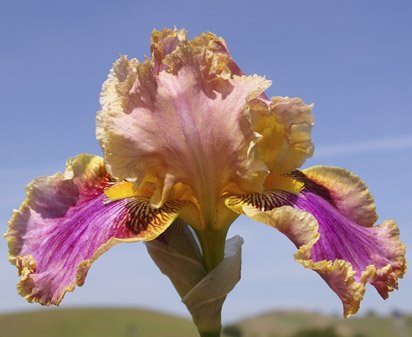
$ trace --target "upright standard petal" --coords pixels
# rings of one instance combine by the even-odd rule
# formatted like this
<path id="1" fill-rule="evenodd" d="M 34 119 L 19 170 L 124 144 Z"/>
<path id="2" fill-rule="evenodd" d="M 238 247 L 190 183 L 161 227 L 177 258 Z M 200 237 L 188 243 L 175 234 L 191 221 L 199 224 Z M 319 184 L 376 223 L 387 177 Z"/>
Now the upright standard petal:
<path id="1" fill-rule="evenodd" d="M 262 96 L 250 102 L 254 131 L 261 135 L 257 145 L 260 156 L 268 168 L 271 176 L 278 176 L 289 172 L 301 166 L 307 158 L 312 156 L 314 148 L 311 138 L 311 130 L 314 124 L 312 112 L 312 105 L 307 105 L 301 98 L 274 97 L 269 101 Z"/>
<path id="2" fill-rule="evenodd" d="M 166 30 L 161 32 L 155 31 L 152 36 L 152 59 L 142 63 L 122 57 L 115 63 L 108 79 L 104 84 L 101 96 L 102 109 L 97 115 L 97 137 L 101 144 L 111 173 L 122 179 L 134 179 L 138 190 L 151 198 L 151 204 L 158 208 L 167 200 L 176 195 L 193 203 L 199 214 L 187 222 L 198 228 L 229 222 L 218 217 L 217 209 L 227 212 L 220 197 L 227 192 L 238 193 L 260 190 L 268 169 L 258 157 L 255 144 L 259 138 L 251 126 L 248 102 L 257 97 L 269 86 L 270 82 L 258 76 L 240 76 L 241 72 L 231 58 L 223 41 L 212 34 L 204 34 L 188 42 L 184 30 Z"/>
<path id="3" fill-rule="evenodd" d="M 247 215 L 256 220 L 276 228 L 287 236 L 299 248 L 295 256 L 296 260 L 306 267 L 317 271 L 340 298 L 343 304 L 345 317 L 357 312 L 365 290 L 365 283 L 371 283 L 383 298 L 387 298 L 389 292 L 397 288 L 397 280 L 402 277 L 406 269 L 405 247 L 399 240 L 399 231 L 395 222 L 390 220 L 378 226 L 372 226 L 371 222 L 377 220 L 373 200 L 363 182 L 351 173 L 342 169 L 326 167 L 315 167 L 301 172 L 295 171 L 289 178 L 305 184 L 303 188 L 298 194 L 283 190 L 275 190 L 261 194 L 230 197 L 226 203 L 233 210 Z M 332 178 L 336 183 L 332 184 Z"/>
<path id="4" fill-rule="evenodd" d="M 83 284 L 89 268 L 96 259 L 117 242 L 129 242 L 153 239 L 163 232 L 176 217 L 180 204 L 168 203 L 158 210 L 151 210 L 146 199 L 131 197 L 112 201 L 106 197 L 103 190 L 116 184 L 113 178 L 106 172 L 102 158 L 84 154 L 69 160 L 64 175 L 59 173 L 49 177 L 36 178 L 27 188 L 27 197 L 19 210 L 15 212 L 9 223 L 9 228 L 6 235 L 9 245 L 9 258 L 11 263 L 16 265 L 21 276 L 18 286 L 19 293 L 31 302 L 38 302 L 43 305 L 59 304 L 65 293 Z"/>

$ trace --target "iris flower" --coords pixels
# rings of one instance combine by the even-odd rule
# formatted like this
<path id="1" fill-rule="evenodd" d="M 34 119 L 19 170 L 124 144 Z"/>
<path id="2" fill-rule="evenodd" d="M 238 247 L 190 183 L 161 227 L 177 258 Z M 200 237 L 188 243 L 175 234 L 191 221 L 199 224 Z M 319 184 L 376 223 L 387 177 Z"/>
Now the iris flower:
<path id="1" fill-rule="evenodd" d="M 279 230 L 296 245 L 295 261 L 317 272 L 342 301 L 345 317 L 357 312 L 367 283 L 372 284 L 384 299 L 398 286 L 398 280 L 405 272 L 405 247 L 399 240 L 399 230 L 392 219 L 375 226 L 377 218 L 373 198 L 360 178 L 342 168 L 317 166 L 302 170 L 298 169 L 315 150 L 310 137 L 313 124 L 312 107 L 299 98 L 277 97 L 268 98 L 265 93 L 271 82 L 257 75 L 246 76 L 232 58 L 223 39 L 206 32 L 188 41 L 185 30 L 168 29 L 153 32 L 151 39 L 151 57 L 142 62 L 122 56 L 115 62 L 103 86 L 100 98 L 101 109 L 97 114 L 97 138 L 103 150 L 104 158 L 84 153 L 68 160 L 65 172 L 33 180 L 27 187 L 27 196 L 20 208 L 12 215 L 6 235 L 9 245 L 9 259 L 18 269 L 21 278 L 18 284 L 18 293 L 31 302 L 37 302 L 43 305 L 59 304 L 65 293 L 83 284 L 91 264 L 112 246 L 120 242 L 152 241 L 149 251 L 161 270 L 173 279 L 173 254 L 161 257 L 154 252 L 162 243 L 182 256 L 196 260 L 203 270 L 191 284 L 195 287 L 207 274 L 219 272 L 221 282 L 235 274 L 226 292 L 238 281 L 240 270 L 223 265 L 233 256 L 240 265 L 239 248 L 241 239 L 235 237 L 235 249 L 230 254 L 231 241 L 225 242 L 228 228 L 240 214 Z M 191 285 L 175 281 L 175 285 L 182 297 L 189 292 Z M 194 316 L 195 299 L 186 303 Z M 183 241 L 192 248 L 184 250 L 181 245 Z M 206 336 L 209 328 L 197 328 Z M 179 262 L 179 268 L 190 268 Z M 204 311 L 199 316 L 208 316 Z"/>

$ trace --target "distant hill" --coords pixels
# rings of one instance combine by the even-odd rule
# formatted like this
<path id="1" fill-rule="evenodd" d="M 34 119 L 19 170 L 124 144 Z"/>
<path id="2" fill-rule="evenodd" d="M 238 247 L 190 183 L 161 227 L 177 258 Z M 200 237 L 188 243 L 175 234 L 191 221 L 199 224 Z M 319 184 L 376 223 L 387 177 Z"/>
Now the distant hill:
<path id="1" fill-rule="evenodd" d="M 0 315 L 0 337 L 198 337 L 197 331 L 190 320 L 174 316 L 146 310 L 132 309 L 111 309 L 84 308 L 80 309 L 62 309 L 30 312 Z M 399 337 L 412 337 L 412 316 L 399 316 L 383 317 L 372 315 L 344 320 L 337 317 L 302 311 L 276 311 L 245 319 L 225 328 L 226 333 L 221 337 Z"/>
<path id="2" fill-rule="evenodd" d="M 192 322 L 188 320 L 174 316 L 145 310 L 131 309 L 59 309 L 57 310 L 51 310 L 22 313 L 0 315 L 0 337 L 164 337 L 198 337 L 197 331 Z"/>
<path id="3" fill-rule="evenodd" d="M 302 337 L 306 336 L 345 337 L 412 337 L 412 317 L 396 315 L 394 316 L 379 316 L 372 314 L 365 316 L 356 316 L 345 320 L 339 317 L 310 312 L 300 311 L 275 311 L 246 319 L 234 324 L 242 333 L 235 337 Z M 335 333 L 330 332 L 330 326 Z"/>

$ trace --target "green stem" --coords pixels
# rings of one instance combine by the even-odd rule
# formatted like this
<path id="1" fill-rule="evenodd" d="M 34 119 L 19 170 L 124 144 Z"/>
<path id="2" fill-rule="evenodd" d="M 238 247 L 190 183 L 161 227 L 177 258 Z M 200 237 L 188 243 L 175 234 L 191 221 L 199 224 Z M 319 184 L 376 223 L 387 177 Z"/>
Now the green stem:
<path id="1" fill-rule="evenodd" d="M 220 331 L 215 331 L 217 332 L 199 332 L 200 336 L 201 337 L 219 337 L 221 336 Z"/>
<path id="2" fill-rule="evenodd" d="M 224 257 L 226 238 L 228 227 L 220 230 L 212 230 L 210 229 L 196 232 L 196 234 L 200 243 L 202 251 L 203 262 L 206 272 L 210 272 L 214 269 L 223 261 Z M 199 331 L 200 337 L 221 337 L 220 310 L 217 316 L 215 318 L 219 324 L 214 324 L 214 331 Z"/>
<path id="3" fill-rule="evenodd" d="M 228 228 L 216 231 L 210 230 L 200 231 L 196 233 L 200 243 L 202 249 L 203 261 L 204 266 L 207 272 L 211 271 L 222 262 L 224 258 L 224 254 L 226 238 Z"/>

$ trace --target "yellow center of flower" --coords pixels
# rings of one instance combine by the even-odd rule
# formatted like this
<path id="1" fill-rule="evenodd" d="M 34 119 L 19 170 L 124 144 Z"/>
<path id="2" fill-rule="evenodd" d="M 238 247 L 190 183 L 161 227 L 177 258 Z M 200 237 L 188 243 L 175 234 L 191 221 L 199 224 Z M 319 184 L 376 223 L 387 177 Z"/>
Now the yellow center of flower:
<path id="1" fill-rule="evenodd" d="M 122 181 L 111 187 L 104 190 L 105 195 L 112 201 L 133 197 L 137 195 L 135 190 L 134 188 L 134 184 L 128 181 Z"/>

